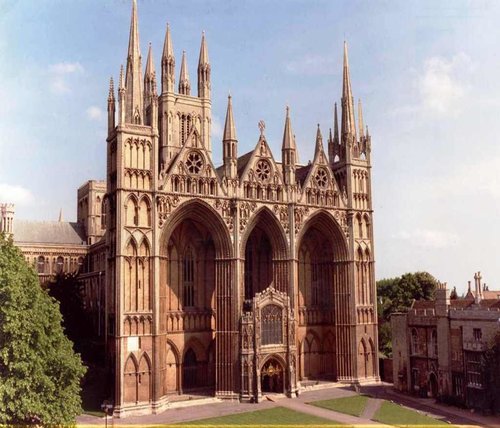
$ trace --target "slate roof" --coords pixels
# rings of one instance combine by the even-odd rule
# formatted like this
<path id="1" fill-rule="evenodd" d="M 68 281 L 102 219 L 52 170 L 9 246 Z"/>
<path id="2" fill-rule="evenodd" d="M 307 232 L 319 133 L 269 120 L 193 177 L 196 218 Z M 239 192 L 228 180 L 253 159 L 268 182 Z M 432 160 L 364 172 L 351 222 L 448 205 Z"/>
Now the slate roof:
<path id="1" fill-rule="evenodd" d="M 14 242 L 31 243 L 64 244 L 86 244 L 86 239 L 83 227 L 78 223 L 70 222 L 48 221 L 37 221 L 17 220 L 14 221 Z"/>
<path id="2" fill-rule="evenodd" d="M 299 167 L 296 170 L 296 178 L 298 182 L 302 185 L 303 185 L 311 168 L 312 168 L 312 163 L 309 164 L 305 166 Z"/>
<path id="3" fill-rule="evenodd" d="M 237 173 L 240 178 L 244 170 L 251 158 L 254 151 L 255 150 L 253 150 L 237 158 Z"/>

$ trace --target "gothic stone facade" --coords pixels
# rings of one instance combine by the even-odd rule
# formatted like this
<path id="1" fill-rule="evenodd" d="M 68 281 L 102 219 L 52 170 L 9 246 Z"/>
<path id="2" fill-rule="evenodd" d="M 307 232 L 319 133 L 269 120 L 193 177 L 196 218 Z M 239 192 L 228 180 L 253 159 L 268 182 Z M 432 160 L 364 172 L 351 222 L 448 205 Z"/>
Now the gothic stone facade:
<path id="1" fill-rule="evenodd" d="M 328 139 L 328 155 L 325 151 L 318 126 L 314 159 L 307 166 L 297 165 L 297 150 L 288 107 L 285 120 L 281 163 L 277 162 L 269 147 L 262 121 L 255 149 L 239 157 L 232 102 L 229 96 L 222 147 L 224 164 L 217 169 L 212 163 L 211 68 L 204 34 L 199 55 L 197 95 L 193 96 L 184 52 L 177 91 L 174 78 L 175 60 L 169 27 L 166 33 L 161 64 L 161 93 L 157 94 L 157 79 L 150 45 L 144 75 L 141 64 L 136 1 L 133 5 L 126 68 L 120 75 L 117 99 L 111 80 L 108 101 L 106 224 L 106 322 L 108 352 L 114 366 L 116 415 L 159 411 L 167 405 L 169 395 L 204 389 L 221 398 L 259 400 L 266 391 L 295 395 L 308 380 L 328 379 L 346 382 L 377 380 L 377 330 L 373 260 L 370 137 L 363 127 L 360 105 L 356 128 L 347 54 L 345 45 L 341 128 L 340 137 L 335 110 L 334 131 Z"/>
<path id="2" fill-rule="evenodd" d="M 356 125 L 346 45 L 344 49 L 343 82 L 340 132 L 335 104 L 333 129 L 328 138 L 326 152 L 318 125 L 314 158 L 308 165 L 300 165 L 289 111 L 287 107 L 280 163 L 272 154 L 265 133 L 265 124 L 261 121 L 254 149 L 239 157 L 232 101 L 229 96 L 222 148 L 224 164 L 217 169 L 212 162 L 211 71 L 206 40 L 203 34 L 197 73 L 197 95 L 192 94 L 185 53 L 182 57 L 178 88 L 175 84 L 175 60 L 170 30 L 167 26 L 161 63 L 161 94 L 157 92 L 157 79 L 150 45 L 144 75 L 141 62 L 136 0 L 133 1 L 126 69 L 121 71 L 117 94 L 111 79 L 108 100 L 108 123 L 106 183 L 90 182 L 78 190 L 80 236 L 84 237 L 78 248 L 87 254 L 84 273 L 89 309 L 95 311 L 99 334 L 103 337 L 114 384 L 115 415 L 159 412 L 167 406 L 171 395 L 203 390 L 221 398 L 257 401 L 267 392 L 297 395 L 304 386 L 322 379 L 348 383 L 378 381 L 377 330 L 371 186 L 371 139 L 364 127 L 360 103 Z"/>

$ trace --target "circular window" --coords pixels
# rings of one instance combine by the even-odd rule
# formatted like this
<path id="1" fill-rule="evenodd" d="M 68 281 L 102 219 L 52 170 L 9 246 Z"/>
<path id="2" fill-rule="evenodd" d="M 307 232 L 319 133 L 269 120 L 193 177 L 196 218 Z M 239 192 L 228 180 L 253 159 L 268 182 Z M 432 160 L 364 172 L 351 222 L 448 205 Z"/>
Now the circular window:
<path id="1" fill-rule="evenodd" d="M 256 175 L 259 181 L 265 181 L 269 179 L 271 172 L 271 167 L 269 163 L 265 160 L 260 160 L 257 162 L 256 169 Z"/>
<path id="2" fill-rule="evenodd" d="M 316 182 L 318 186 L 319 187 L 324 189 L 328 186 L 329 180 L 328 174 L 325 169 L 321 168 L 317 171 L 315 178 Z"/>
<path id="3" fill-rule="evenodd" d="M 201 154 L 199 152 L 193 151 L 188 154 L 186 161 L 186 167 L 189 173 L 194 174 L 199 174 L 204 164 L 203 158 Z"/>

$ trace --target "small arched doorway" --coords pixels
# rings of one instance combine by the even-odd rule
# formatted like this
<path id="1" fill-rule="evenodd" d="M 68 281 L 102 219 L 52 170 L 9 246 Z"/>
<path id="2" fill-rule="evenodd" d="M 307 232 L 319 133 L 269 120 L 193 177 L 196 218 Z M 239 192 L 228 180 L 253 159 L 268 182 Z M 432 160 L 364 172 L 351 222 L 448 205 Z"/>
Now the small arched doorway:
<path id="1" fill-rule="evenodd" d="M 431 373 L 429 377 L 429 391 L 431 395 L 431 397 L 436 398 L 438 394 L 438 385 L 437 378 L 435 374 L 436 373 Z"/>
<path id="2" fill-rule="evenodd" d="M 192 389 L 198 386 L 197 373 L 197 360 L 196 355 L 193 349 L 189 348 L 185 354 L 183 364 L 183 389 L 186 390 Z"/>
<path id="3" fill-rule="evenodd" d="M 261 372 L 261 389 L 262 393 L 285 393 L 284 368 L 282 364 L 274 358 L 270 358 L 263 366 Z"/>

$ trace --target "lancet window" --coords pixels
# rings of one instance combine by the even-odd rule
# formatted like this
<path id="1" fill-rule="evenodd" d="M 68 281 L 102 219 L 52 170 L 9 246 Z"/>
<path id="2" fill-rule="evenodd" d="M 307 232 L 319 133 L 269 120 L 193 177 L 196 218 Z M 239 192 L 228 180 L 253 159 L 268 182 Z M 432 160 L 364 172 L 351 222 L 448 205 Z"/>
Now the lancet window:
<path id="1" fill-rule="evenodd" d="M 279 344 L 283 343 L 282 316 L 282 310 L 278 305 L 269 304 L 262 309 L 261 318 L 262 341 L 262 345 Z"/>
<path id="2" fill-rule="evenodd" d="M 186 250 L 183 261 L 183 307 L 191 307 L 195 306 L 194 303 L 194 261 L 193 252 L 190 246 Z"/>

